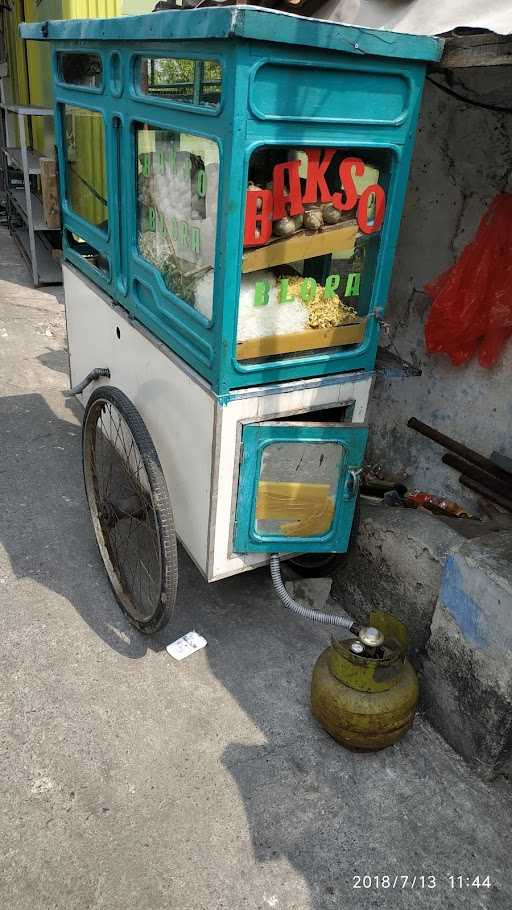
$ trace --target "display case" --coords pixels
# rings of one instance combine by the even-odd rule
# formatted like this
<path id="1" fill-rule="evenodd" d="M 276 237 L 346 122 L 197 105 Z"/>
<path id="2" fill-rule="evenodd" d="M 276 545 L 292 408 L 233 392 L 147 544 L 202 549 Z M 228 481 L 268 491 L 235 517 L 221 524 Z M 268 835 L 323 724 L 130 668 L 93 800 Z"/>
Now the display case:
<path id="1" fill-rule="evenodd" d="M 441 54 L 436 39 L 352 28 L 248 7 L 167 12 L 110 20 L 52 22 L 22 26 L 24 37 L 49 39 L 52 49 L 64 232 L 64 255 L 209 382 L 218 395 L 259 384 L 372 368 L 387 296 L 426 64 Z"/>

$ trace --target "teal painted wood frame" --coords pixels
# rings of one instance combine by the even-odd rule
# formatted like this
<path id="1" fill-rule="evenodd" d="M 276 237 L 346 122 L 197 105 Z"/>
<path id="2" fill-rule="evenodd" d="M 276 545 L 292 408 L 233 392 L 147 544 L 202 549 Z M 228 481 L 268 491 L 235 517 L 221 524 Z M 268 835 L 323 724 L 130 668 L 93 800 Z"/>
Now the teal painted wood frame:
<path id="1" fill-rule="evenodd" d="M 347 551 L 356 501 L 350 471 L 361 469 L 368 435 L 368 428 L 363 425 L 313 425 L 303 426 L 283 423 L 248 424 L 242 428 L 242 460 L 240 471 L 234 537 L 234 548 L 236 552 L 337 552 L 342 553 Z M 261 535 L 256 532 L 256 501 L 262 456 L 266 447 L 275 442 L 304 443 L 333 442 L 339 444 L 343 451 L 332 526 L 325 535 L 314 537 L 293 537 L 282 535 Z"/>
<path id="2" fill-rule="evenodd" d="M 221 400 L 234 389 L 373 367 L 380 329 L 376 317 L 385 309 L 427 61 L 438 59 L 443 45 L 434 39 L 360 29 L 243 7 L 170 12 L 107 20 L 78 20 L 22 25 L 23 37 L 51 41 L 64 239 L 64 255 L 211 383 Z M 250 155 L 260 145 L 316 146 L 381 150 L 389 155 L 389 169 L 386 175 L 387 209 L 378 251 L 373 243 L 375 277 L 368 305 L 369 317 L 364 341 L 348 349 L 304 353 L 260 364 L 236 362 L 237 309 L 240 283 L 245 194 Z M 205 137 L 218 142 L 220 166 L 213 318 L 210 322 L 168 290 L 156 268 L 138 254 L 136 232 L 135 128 L 137 122 Z M 105 233 L 72 211 L 67 198 L 61 110 L 66 103 L 103 113 L 108 171 L 109 225 Z M 222 100 L 217 110 L 141 95 L 135 86 L 134 67 L 137 54 L 220 60 L 223 69 Z M 61 83 L 55 54 L 68 50 L 95 52 L 102 57 L 104 75 L 101 88 L 92 89 Z M 319 89 L 308 94 L 308 82 L 316 79 L 331 92 L 343 80 L 350 109 L 351 85 L 359 100 L 347 113 L 319 105 Z M 101 252 L 110 264 L 107 276 L 83 259 L 69 245 L 66 230 L 80 235 Z M 261 93 L 262 72 L 270 93 Z M 391 79 L 393 88 L 387 97 L 385 87 Z M 303 99 L 296 100 L 302 85 Z"/>

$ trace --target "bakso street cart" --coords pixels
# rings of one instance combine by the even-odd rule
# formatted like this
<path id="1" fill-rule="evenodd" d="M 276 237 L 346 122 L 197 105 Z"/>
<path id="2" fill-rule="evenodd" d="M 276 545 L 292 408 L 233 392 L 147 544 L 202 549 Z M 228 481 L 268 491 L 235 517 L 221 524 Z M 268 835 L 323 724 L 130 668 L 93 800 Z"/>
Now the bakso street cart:
<path id="1" fill-rule="evenodd" d="M 367 30 L 243 6 L 168 12 L 112 19 L 55 21 L 21 26 L 24 38 L 48 41 L 51 46 L 63 235 L 63 263 L 71 380 L 84 406 L 83 461 L 86 491 L 99 549 L 119 603 L 138 628 L 152 632 L 167 621 L 177 593 L 176 537 L 210 582 L 269 562 L 270 557 L 305 559 L 344 553 L 349 543 L 368 431 L 365 419 L 383 313 L 386 302 L 427 62 L 440 58 L 440 45 L 435 39 Z"/>

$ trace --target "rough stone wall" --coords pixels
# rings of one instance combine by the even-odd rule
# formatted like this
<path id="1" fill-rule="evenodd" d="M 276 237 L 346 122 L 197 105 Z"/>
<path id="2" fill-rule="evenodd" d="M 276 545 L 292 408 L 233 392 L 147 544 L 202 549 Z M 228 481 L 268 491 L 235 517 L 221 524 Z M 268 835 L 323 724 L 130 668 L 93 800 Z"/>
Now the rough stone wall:
<path id="1" fill-rule="evenodd" d="M 467 105 L 448 96 L 427 82 L 386 317 L 392 325 L 391 336 L 401 354 L 408 358 L 415 354 L 423 371 L 422 378 L 377 380 L 369 411 L 370 439 L 367 458 L 402 476 L 415 487 L 452 497 L 471 506 L 475 504 L 472 495 L 459 485 L 457 472 L 441 463 L 442 449 L 406 427 L 407 419 L 413 415 L 487 455 L 495 449 L 512 455 L 511 434 L 512 400 L 511 389 L 512 341 L 499 363 L 492 370 L 481 369 L 476 360 L 456 369 L 444 355 L 426 355 L 422 328 L 431 303 L 422 290 L 425 284 L 450 266 L 472 236 L 489 202 L 499 191 L 512 191 L 512 114 L 500 114 Z M 512 107 L 510 96 L 512 66 L 464 69 L 454 74 L 453 88 L 476 99 Z"/>

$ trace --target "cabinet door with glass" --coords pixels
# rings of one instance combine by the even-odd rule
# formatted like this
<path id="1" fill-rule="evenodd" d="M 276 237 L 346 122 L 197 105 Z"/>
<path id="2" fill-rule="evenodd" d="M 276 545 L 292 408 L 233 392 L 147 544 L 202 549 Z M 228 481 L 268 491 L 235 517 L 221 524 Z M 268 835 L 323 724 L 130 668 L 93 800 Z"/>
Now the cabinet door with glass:
<path id="1" fill-rule="evenodd" d="M 359 477 L 368 434 L 367 426 L 362 425 L 301 423 L 276 421 L 243 426 L 241 457 L 234 539 L 235 552 L 343 552 L 347 550 L 359 485 Z"/>

